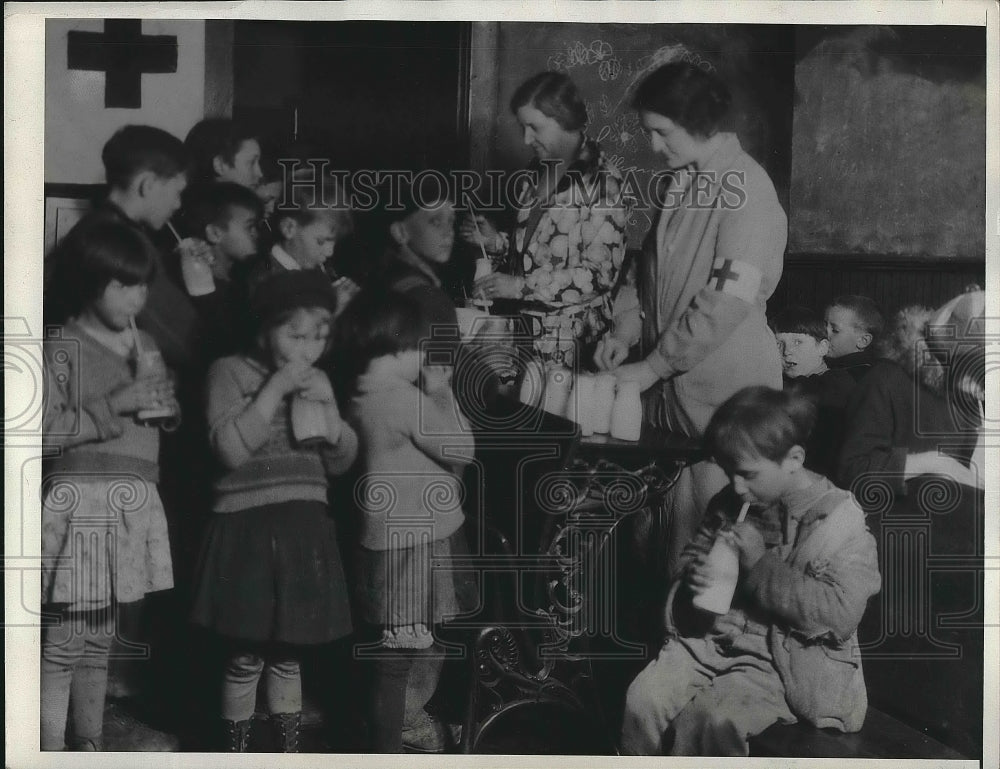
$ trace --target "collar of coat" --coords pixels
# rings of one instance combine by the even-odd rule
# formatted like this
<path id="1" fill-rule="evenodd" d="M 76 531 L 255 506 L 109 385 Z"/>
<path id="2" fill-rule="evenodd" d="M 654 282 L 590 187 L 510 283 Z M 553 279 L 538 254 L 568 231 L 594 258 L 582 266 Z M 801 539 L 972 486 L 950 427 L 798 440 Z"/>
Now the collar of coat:
<path id="1" fill-rule="evenodd" d="M 430 264 L 414 254 L 407 247 L 399 247 L 391 250 L 391 258 L 427 277 L 435 287 L 441 287 L 441 281 L 434 271 Z"/>
<path id="2" fill-rule="evenodd" d="M 805 488 L 791 491 L 782 496 L 779 502 L 780 506 L 790 518 L 795 520 L 800 526 L 809 524 L 820 518 L 826 517 L 827 511 L 815 504 L 833 488 L 823 477 L 805 470 L 813 477 L 813 482 Z"/>

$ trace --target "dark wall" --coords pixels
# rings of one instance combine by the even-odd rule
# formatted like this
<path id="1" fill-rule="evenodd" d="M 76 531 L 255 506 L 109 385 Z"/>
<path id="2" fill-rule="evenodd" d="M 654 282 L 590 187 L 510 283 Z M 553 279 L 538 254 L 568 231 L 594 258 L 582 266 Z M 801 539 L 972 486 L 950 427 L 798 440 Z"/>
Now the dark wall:
<path id="1" fill-rule="evenodd" d="M 466 162 L 467 148 L 462 121 L 463 37 L 465 25 L 458 22 L 304 22 L 236 21 L 234 116 L 258 124 L 275 145 L 288 149 L 294 137 L 294 112 L 298 111 L 296 154 L 330 158 L 337 167 L 346 169 L 449 168 Z"/>
<path id="2" fill-rule="evenodd" d="M 907 259 L 916 256 L 984 259 L 985 249 L 986 57 L 984 27 L 874 27 L 800 27 L 796 28 L 795 104 L 793 137 L 789 250 L 799 253 L 858 253 Z"/>
<path id="3" fill-rule="evenodd" d="M 789 305 L 799 305 L 821 310 L 835 297 L 842 294 L 858 294 L 870 297 L 878 303 L 887 317 L 903 307 L 914 305 L 937 307 L 960 293 L 971 283 L 985 287 L 985 268 L 982 262 L 947 259 L 901 262 L 896 258 L 874 258 L 863 255 L 809 255 L 799 256 L 788 254 L 785 260 L 782 278 L 768 303 L 769 316 Z"/>

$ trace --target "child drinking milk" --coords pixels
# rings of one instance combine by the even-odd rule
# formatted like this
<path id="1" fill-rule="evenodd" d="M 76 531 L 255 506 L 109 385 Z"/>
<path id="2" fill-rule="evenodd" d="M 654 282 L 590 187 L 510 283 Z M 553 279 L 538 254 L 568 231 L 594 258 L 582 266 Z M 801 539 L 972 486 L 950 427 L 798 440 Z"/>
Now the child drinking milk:
<path id="1" fill-rule="evenodd" d="M 47 445 L 59 446 L 62 452 L 45 463 L 42 499 L 42 604 L 59 622 L 44 629 L 42 640 L 41 683 L 41 750 L 63 750 L 68 711 L 72 705 L 73 750 L 101 750 L 110 647 L 113 640 L 117 605 L 138 601 L 147 593 L 172 588 L 173 580 L 166 520 L 157 490 L 159 439 L 158 427 L 138 421 L 138 413 L 174 403 L 173 387 L 164 366 L 138 377 L 139 353 L 148 361 L 160 355 L 150 335 L 136 331 L 133 320 L 145 304 L 156 263 L 148 241 L 130 225 L 111 220 L 91 222 L 75 235 L 73 256 L 61 265 L 76 290 L 61 337 L 45 341 L 43 432 Z"/>
<path id="2" fill-rule="evenodd" d="M 255 291 L 252 302 L 259 324 L 255 351 L 221 359 L 212 364 L 207 381 L 207 405 L 210 440 L 224 470 L 215 485 L 214 516 L 207 529 L 199 564 L 193 612 L 194 621 L 219 633 L 230 642 L 222 693 L 222 724 L 228 751 L 246 752 L 259 679 L 264 676 L 267 705 L 280 751 L 297 753 L 302 701 L 299 661 L 302 646 L 328 643 L 352 632 L 346 585 L 338 549 L 335 523 L 327 508 L 327 476 L 346 472 L 357 454 L 356 432 L 340 419 L 329 380 L 315 365 L 326 351 L 335 300 L 331 286 L 302 271 L 268 277 Z M 297 398 L 311 403 L 313 438 L 307 445 L 295 430 Z"/>
<path id="3" fill-rule="evenodd" d="M 346 411 L 360 438 L 362 475 L 357 496 L 362 515 L 357 570 L 357 607 L 380 648 L 373 665 L 374 679 L 367 710 L 375 752 L 402 752 L 405 709 L 410 711 L 407 725 L 424 729 L 431 727 L 423 708 L 437 686 L 443 655 L 434 649 L 434 625 L 471 607 L 468 582 L 454 572 L 431 565 L 432 560 L 467 551 L 463 530 L 461 471 L 472 459 L 474 439 L 452 395 L 447 367 L 425 365 L 421 344 L 430 337 L 430 325 L 414 297 L 365 290 L 354 299 L 338 322 L 338 370 L 344 369 L 354 395 Z M 410 674 L 425 685 L 406 691 Z"/>
<path id="4" fill-rule="evenodd" d="M 814 404 L 802 397 L 760 386 L 742 389 L 719 407 L 704 434 L 709 448 L 730 479 L 730 486 L 712 499 L 701 529 L 682 554 L 680 575 L 668 602 L 669 637 L 657 656 L 628 687 L 621 745 L 625 753 L 716 756 L 748 756 L 748 739 L 775 723 L 793 723 L 798 719 L 844 732 L 860 731 L 868 703 L 856 632 L 868 599 L 880 589 L 875 541 L 853 496 L 803 466 L 805 445 L 814 417 Z M 722 537 L 738 554 L 739 579 L 731 608 L 716 606 L 723 614 L 700 614 L 691 604 L 703 603 L 719 574 L 710 555 L 716 537 Z M 682 627 L 685 608 L 692 622 Z M 744 522 L 748 504 L 755 505 Z"/>

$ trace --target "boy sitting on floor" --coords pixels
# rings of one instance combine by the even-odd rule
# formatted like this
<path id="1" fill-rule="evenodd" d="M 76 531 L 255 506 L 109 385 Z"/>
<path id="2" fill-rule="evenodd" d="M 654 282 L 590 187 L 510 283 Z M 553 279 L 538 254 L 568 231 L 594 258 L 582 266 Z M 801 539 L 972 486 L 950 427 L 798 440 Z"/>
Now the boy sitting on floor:
<path id="1" fill-rule="evenodd" d="M 750 387 L 735 394 L 716 411 L 705 433 L 706 444 L 731 481 L 710 503 L 701 529 L 684 551 L 668 604 L 668 639 L 657 656 L 628 687 L 621 743 L 624 753 L 717 756 L 748 756 L 748 739 L 774 724 L 802 721 L 846 732 L 859 731 L 866 715 L 867 699 L 856 630 L 869 598 L 881 588 L 875 541 L 853 496 L 803 467 L 805 443 L 814 420 L 814 406 L 806 398 L 764 387 Z M 707 556 L 717 536 L 723 538 L 738 552 L 739 578 L 731 608 L 723 615 L 708 614 L 692 606 L 691 597 L 707 589 L 717 577 Z M 753 505 L 745 521 L 734 523 L 742 502 Z"/>

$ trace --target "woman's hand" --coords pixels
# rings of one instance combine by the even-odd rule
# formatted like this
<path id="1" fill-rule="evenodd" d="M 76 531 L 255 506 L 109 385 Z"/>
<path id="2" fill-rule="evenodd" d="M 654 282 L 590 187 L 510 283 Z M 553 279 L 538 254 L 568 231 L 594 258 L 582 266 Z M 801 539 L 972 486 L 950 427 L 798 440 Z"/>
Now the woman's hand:
<path id="1" fill-rule="evenodd" d="M 156 408 L 171 402 L 175 399 L 173 382 L 167 377 L 143 378 L 124 385 L 118 388 L 108 396 L 108 402 L 112 412 L 119 415 L 133 414 L 141 410 Z"/>
<path id="2" fill-rule="evenodd" d="M 610 334 L 606 334 L 598 343 L 594 355 L 594 362 L 599 371 L 611 371 L 619 367 L 628 357 L 629 347 L 626 342 Z"/>
<path id="3" fill-rule="evenodd" d="M 330 381 L 326 374 L 318 369 L 314 368 L 309 368 L 305 374 L 302 383 L 299 387 L 297 393 L 299 397 L 310 400 L 327 403 L 334 402 L 335 399 Z"/>
<path id="4" fill-rule="evenodd" d="M 645 391 L 661 380 L 647 361 L 640 361 L 638 362 L 620 366 L 611 372 L 619 381 L 634 381 L 639 383 L 640 391 Z"/>
<path id="5" fill-rule="evenodd" d="M 495 272 L 475 282 L 473 286 L 473 297 L 483 296 L 489 299 L 500 298 L 516 299 L 521 298 L 524 285 L 524 279 L 500 273 Z"/>
<path id="6" fill-rule="evenodd" d="M 474 217 L 470 214 L 463 218 L 458 230 L 459 236 L 464 242 L 477 246 L 481 246 L 490 253 L 495 253 L 499 251 L 499 233 L 493 224 L 487 219 L 480 215 Z"/>

